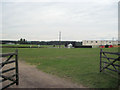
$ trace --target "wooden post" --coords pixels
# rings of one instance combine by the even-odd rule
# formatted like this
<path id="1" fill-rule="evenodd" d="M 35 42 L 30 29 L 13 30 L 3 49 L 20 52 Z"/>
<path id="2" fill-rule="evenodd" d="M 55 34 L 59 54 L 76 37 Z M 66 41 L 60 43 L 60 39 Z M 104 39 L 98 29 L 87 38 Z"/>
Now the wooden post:
<path id="1" fill-rule="evenodd" d="M 102 58 L 102 49 L 100 49 L 100 73 L 102 69 L 102 60 L 101 62 Z"/>
<path id="2" fill-rule="evenodd" d="M 16 66 L 16 85 L 19 85 L 19 79 L 18 66 L 18 50 L 16 48 L 16 53 L 15 58 L 16 64 L 15 62 Z"/>

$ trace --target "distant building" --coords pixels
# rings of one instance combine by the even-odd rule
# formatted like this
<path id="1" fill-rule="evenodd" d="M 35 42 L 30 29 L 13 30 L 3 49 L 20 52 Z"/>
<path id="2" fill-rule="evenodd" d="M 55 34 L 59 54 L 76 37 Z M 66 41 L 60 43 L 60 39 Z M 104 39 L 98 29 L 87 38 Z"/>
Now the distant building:
<path id="1" fill-rule="evenodd" d="M 108 40 L 83 40 L 82 43 L 82 45 L 118 45 L 118 41 Z"/>
<path id="2" fill-rule="evenodd" d="M 67 45 L 68 48 L 72 48 L 73 45 L 71 43 Z"/>
<path id="3" fill-rule="evenodd" d="M 15 45 L 15 43 L 10 43 L 12 42 L 6 44 L 12 45 Z"/>

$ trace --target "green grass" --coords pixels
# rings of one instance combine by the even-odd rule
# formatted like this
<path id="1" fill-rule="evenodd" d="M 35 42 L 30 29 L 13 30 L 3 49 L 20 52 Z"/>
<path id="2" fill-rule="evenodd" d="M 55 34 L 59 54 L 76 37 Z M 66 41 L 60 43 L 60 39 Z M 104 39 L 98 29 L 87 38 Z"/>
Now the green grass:
<path id="1" fill-rule="evenodd" d="M 36 67 L 45 72 L 65 78 L 83 85 L 90 88 L 112 88 L 117 87 L 118 83 L 118 82 L 117 78 L 112 77 L 109 75 L 104 73 L 100 73 L 99 70 L 99 61 L 100 63 L 99 55 L 100 49 L 98 48 L 74 48 L 70 49 L 64 48 L 57 49 L 59 48 L 23 48 L 19 48 L 19 60 L 23 60 L 31 64 L 36 65 Z M 3 52 L 13 52 L 16 50 L 13 48 L 3 48 Z M 116 52 L 119 50 L 116 48 L 111 48 L 109 49 L 104 49 L 104 51 L 112 51 Z"/>

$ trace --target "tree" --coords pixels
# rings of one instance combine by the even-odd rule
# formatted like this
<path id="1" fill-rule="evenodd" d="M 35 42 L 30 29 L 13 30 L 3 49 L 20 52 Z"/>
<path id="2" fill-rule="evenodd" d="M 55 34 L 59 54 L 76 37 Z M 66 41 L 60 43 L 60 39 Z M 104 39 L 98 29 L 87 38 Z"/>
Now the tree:
<path id="1" fill-rule="evenodd" d="M 21 43 L 23 39 L 21 37 L 20 41 Z"/>
<path id="2" fill-rule="evenodd" d="M 26 40 L 21 38 L 19 42 L 19 40 L 17 41 L 21 44 L 25 44 L 26 42 Z"/>

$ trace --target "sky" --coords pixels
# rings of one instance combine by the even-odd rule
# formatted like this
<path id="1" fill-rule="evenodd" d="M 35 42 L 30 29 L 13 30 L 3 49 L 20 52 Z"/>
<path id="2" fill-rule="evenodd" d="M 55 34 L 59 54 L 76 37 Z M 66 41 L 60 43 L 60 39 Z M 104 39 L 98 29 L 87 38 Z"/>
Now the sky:
<path id="1" fill-rule="evenodd" d="M 1 13 L 2 17 L 2 27 L 2 31 L 0 35 L 1 36 L 2 34 L 2 39 L 5 40 L 19 40 L 20 38 L 24 38 L 29 41 L 31 40 L 40 41 L 57 41 L 58 39 L 59 32 L 61 32 L 63 42 L 64 41 L 69 41 L 94 40 L 108 40 L 117 39 L 118 37 L 118 1 L 120 0 L 3 0 L 2 3 L 2 7 L 1 4 L 2 9 Z"/>

